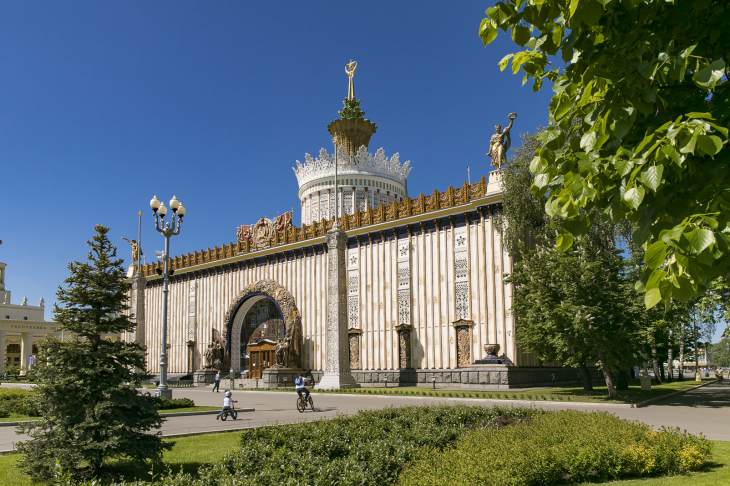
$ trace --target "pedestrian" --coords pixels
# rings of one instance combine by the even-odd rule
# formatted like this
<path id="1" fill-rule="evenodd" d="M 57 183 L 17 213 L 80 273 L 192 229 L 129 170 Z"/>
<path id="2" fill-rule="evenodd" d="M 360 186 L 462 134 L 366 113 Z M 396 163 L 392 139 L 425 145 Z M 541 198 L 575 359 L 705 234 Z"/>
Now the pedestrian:
<path id="1" fill-rule="evenodd" d="M 220 381 L 221 377 L 220 374 L 220 370 L 217 370 L 215 375 L 214 380 L 213 392 L 219 392 Z"/>

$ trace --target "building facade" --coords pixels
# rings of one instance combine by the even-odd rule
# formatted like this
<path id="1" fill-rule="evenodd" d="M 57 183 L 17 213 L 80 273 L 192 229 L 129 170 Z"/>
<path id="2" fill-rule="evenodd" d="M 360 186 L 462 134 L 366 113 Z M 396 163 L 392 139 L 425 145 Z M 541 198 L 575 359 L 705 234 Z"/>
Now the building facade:
<path id="1" fill-rule="evenodd" d="M 317 159 L 307 155 L 304 163 L 297 161 L 294 169 L 299 185 L 301 226 L 293 225 L 291 214 L 239 228 L 235 242 L 173 257 L 169 291 L 168 370 L 172 373 L 191 373 L 201 369 L 223 368 L 251 377 L 260 376 L 261 366 L 274 366 L 270 344 L 296 338 L 293 348 L 281 347 L 292 360 L 278 364 L 310 370 L 317 379 L 327 367 L 327 333 L 332 295 L 327 289 L 333 277 L 345 280 L 347 347 L 349 367 L 356 383 L 430 383 L 435 381 L 467 386 L 532 384 L 567 380 L 558 369 L 532 368 L 529 356 L 520 352 L 515 340 L 515 323 L 511 313 L 512 287 L 505 279 L 513 264 L 503 245 L 497 221 L 502 195 L 499 170 L 484 175 L 478 182 L 414 197 L 407 195 L 410 162 L 401 163 L 397 154 L 388 159 L 382 149 L 370 154 L 367 147 L 376 126 L 364 118 L 342 119 L 328 125 L 335 150 L 333 155 L 322 149 Z M 146 345 L 150 372 L 158 372 L 161 334 L 162 280 L 154 263 L 139 267 L 132 297 L 138 328 L 124 338 Z M 347 237 L 342 272 L 333 271 L 326 238 L 336 221 Z M 478 362 L 487 348 L 498 368 L 483 368 Z M 258 348 L 267 349 L 268 355 L 258 355 Z M 335 191 L 335 162 L 339 190 Z"/>
<path id="2" fill-rule="evenodd" d="M 37 342 L 50 334 L 55 334 L 58 328 L 57 324 L 45 320 L 45 300 L 41 299 L 38 306 L 28 305 L 28 299 L 24 298 L 20 304 L 13 304 L 11 300 L 11 292 L 6 289 L 5 282 L 7 264 L 0 262 L 0 376 L 11 369 L 24 374 L 32 364 L 37 351 Z"/>

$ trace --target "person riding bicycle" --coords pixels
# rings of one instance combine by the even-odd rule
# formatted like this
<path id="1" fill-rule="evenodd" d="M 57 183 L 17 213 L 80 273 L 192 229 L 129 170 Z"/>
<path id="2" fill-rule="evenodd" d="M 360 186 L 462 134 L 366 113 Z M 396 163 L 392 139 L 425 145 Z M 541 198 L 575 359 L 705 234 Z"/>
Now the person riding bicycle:
<path id="1" fill-rule="evenodd" d="M 300 399 L 304 393 L 304 400 L 308 400 L 310 394 L 305 386 L 306 382 L 305 378 L 301 375 L 298 375 L 295 379 L 294 383 L 295 385 L 295 389 Z"/>
<path id="2" fill-rule="evenodd" d="M 232 399 L 232 394 L 230 390 L 226 390 L 224 394 L 223 407 L 220 413 L 218 414 L 217 419 L 218 419 L 225 414 L 232 411 L 232 404 L 238 402 Z"/>

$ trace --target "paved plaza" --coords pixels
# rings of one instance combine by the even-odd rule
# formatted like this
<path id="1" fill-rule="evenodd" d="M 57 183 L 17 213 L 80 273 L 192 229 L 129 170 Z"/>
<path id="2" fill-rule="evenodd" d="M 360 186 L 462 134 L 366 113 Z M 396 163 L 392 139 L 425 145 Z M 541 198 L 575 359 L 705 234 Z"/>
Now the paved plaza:
<path id="1" fill-rule="evenodd" d="M 352 414 L 362 410 L 414 405 L 453 404 L 525 406 L 554 410 L 567 409 L 610 412 L 622 418 L 641 421 L 656 427 L 665 426 L 679 427 L 691 433 L 702 434 L 711 439 L 730 440 L 730 382 L 711 384 L 674 397 L 670 397 L 657 404 L 635 409 L 625 405 L 594 403 L 540 402 L 501 400 L 382 396 L 372 395 L 314 394 L 316 412 L 299 413 L 295 408 L 296 396 L 294 392 L 239 391 L 233 394 L 240 408 L 255 408 L 255 412 L 242 413 L 237 421 L 218 422 L 213 415 L 188 416 L 167 418 L 162 428 L 163 435 L 169 436 L 241 429 L 271 424 L 297 422 L 331 418 L 345 414 Z M 193 399 L 197 405 L 221 405 L 223 393 L 213 393 L 209 389 L 176 389 L 174 397 L 187 397 Z M 16 427 L 0 427 L 0 451 L 11 451 L 24 436 L 16 434 Z"/>

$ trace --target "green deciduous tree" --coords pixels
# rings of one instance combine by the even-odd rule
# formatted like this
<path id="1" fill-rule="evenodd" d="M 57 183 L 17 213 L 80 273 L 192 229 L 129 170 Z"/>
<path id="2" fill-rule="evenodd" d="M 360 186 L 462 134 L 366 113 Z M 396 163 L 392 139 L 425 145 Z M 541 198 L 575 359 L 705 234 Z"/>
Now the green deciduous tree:
<path id="1" fill-rule="evenodd" d="M 634 240 L 644 248 L 645 269 L 640 278 L 647 308 L 674 297 L 685 300 L 702 293 L 716 277 L 730 273 L 730 150 L 727 143 L 730 120 L 730 84 L 726 75 L 730 56 L 730 2 L 723 0 L 505 0 L 488 9 L 479 29 L 484 44 L 492 43 L 500 31 L 508 32 L 520 49 L 504 57 L 498 64 L 504 71 L 510 64 L 512 73 L 524 72 L 526 82 L 532 78 L 534 90 L 540 90 L 545 79 L 551 80 L 554 93 L 550 106 L 550 124 L 541 137 L 542 146 L 531 163 L 534 190 L 546 195 L 546 212 L 565 221 L 556 245 L 567 250 L 577 235 L 588 232 L 595 218 L 632 222 Z"/>
<path id="2" fill-rule="evenodd" d="M 723 337 L 719 342 L 711 346 L 711 352 L 712 364 L 719 367 L 730 367 L 730 337 Z"/>
<path id="3" fill-rule="evenodd" d="M 144 378 L 145 360 L 143 349 L 137 344 L 123 342 L 117 339 L 122 332 L 133 330 L 134 325 L 126 314 L 129 285 L 126 281 L 121 259 L 116 258 L 116 250 L 107 238 L 108 228 L 96 225 L 94 237 L 88 242 L 90 249 L 87 262 L 74 262 L 69 265 L 70 274 L 57 292 L 58 304 L 55 309 L 55 320 L 63 327 L 67 340 L 50 339 L 41 348 L 35 369 L 43 418 L 24 427 L 32 439 L 19 445 L 19 450 L 23 453 L 22 466 L 31 476 L 48 479 L 58 472 L 75 476 L 96 475 L 107 458 L 131 458 L 137 460 L 159 460 L 163 446 L 160 437 L 150 432 L 162 423 L 152 398 L 138 394 L 136 389 Z"/>
<path id="4" fill-rule="evenodd" d="M 616 394 L 617 385 L 625 371 L 636 363 L 636 352 L 639 347 L 639 328 L 635 309 L 636 293 L 625 271 L 626 266 L 615 245 L 616 229 L 606 221 L 594 225 L 591 231 L 577 237 L 574 245 L 564 253 L 555 249 L 555 241 L 560 232 L 560 221 L 547 215 L 544 210 L 544 200 L 529 190 L 532 179 L 528 166 L 535 150 L 539 150 L 539 143 L 535 137 L 525 137 L 514 159 L 502 172 L 504 191 L 503 209 L 500 218 L 505 243 L 514 259 L 513 271 L 508 280 L 514 285 L 513 300 L 517 342 L 541 360 L 578 368 L 584 371 L 586 388 L 591 388 L 588 367 L 597 365 L 603 373 L 611 396 Z"/>

